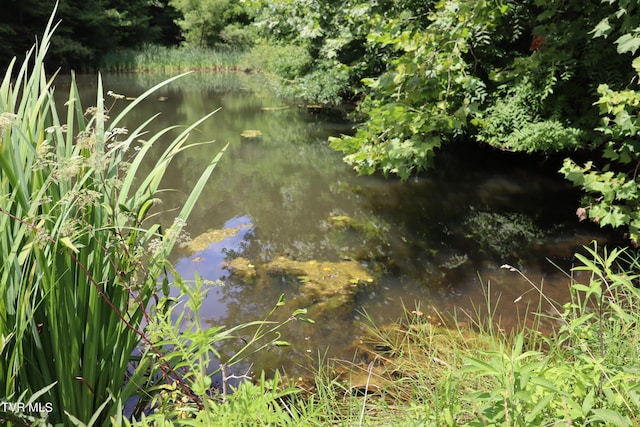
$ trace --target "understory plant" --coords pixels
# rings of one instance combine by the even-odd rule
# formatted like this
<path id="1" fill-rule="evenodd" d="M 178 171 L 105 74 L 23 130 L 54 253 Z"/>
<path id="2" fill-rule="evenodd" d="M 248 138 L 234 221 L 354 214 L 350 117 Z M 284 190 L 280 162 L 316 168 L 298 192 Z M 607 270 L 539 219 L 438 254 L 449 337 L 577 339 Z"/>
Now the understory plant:
<path id="1" fill-rule="evenodd" d="M 588 255 L 575 254 L 580 264 L 574 268 L 570 286 L 571 300 L 554 310 L 553 317 L 557 323 L 557 331 L 548 336 L 519 333 L 513 339 L 501 340 L 497 348 L 465 358 L 465 365 L 459 372 L 459 380 L 484 377 L 491 386 L 468 391 L 463 398 L 472 406 L 460 414 L 476 418 L 467 425 L 552 425 L 559 422 L 583 426 L 601 425 L 634 426 L 640 424 L 640 381 L 639 377 L 640 337 L 635 326 L 639 320 L 640 291 L 637 286 L 639 258 L 619 249 L 601 251 L 595 246 L 587 249 Z M 509 270 L 522 274 L 513 267 L 505 266 Z"/>
<path id="2" fill-rule="evenodd" d="M 158 354 L 144 331 L 149 304 L 158 293 L 158 284 L 164 273 L 170 251 L 180 238 L 187 219 L 223 151 L 218 153 L 202 173 L 172 224 L 165 227 L 151 221 L 152 208 L 157 204 L 161 181 L 173 158 L 185 148 L 189 133 L 210 115 L 180 131 L 170 127 L 151 134 L 146 130 L 154 117 L 132 129 L 126 128 L 127 114 L 153 91 L 172 80 L 157 85 L 129 104 L 117 116 L 110 118 L 107 97 L 116 100 L 124 97 L 103 90 L 102 79 L 98 77 L 95 105 L 86 109 L 82 107 L 73 75 L 67 102 L 62 107 L 54 101 L 54 77 L 45 73 L 45 56 L 55 28 L 52 14 L 40 43 L 29 51 L 20 66 L 14 57 L 0 85 L 0 288 L 0 417 L 6 425 L 60 424 L 101 425 L 120 412 L 128 399 L 140 393 L 152 359 L 145 356 L 134 369 L 130 363 L 134 350 L 142 343 L 150 347 L 149 354 Z M 150 151 L 159 140 L 165 148 L 145 177 L 138 174 L 143 161 L 149 162 Z M 171 375 L 171 368 L 167 367 L 164 374 Z"/>
<path id="3" fill-rule="evenodd" d="M 151 377 L 161 379 L 155 383 L 151 382 L 145 389 L 152 398 L 147 405 L 148 412 L 133 420 L 133 424 L 141 426 L 154 425 L 189 426 L 214 425 L 235 426 L 278 425 L 285 426 L 298 423 L 302 416 L 291 402 L 299 390 L 282 380 L 277 371 L 272 379 L 267 379 L 263 371 L 254 379 L 249 359 L 257 353 L 290 346 L 288 342 L 281 339 L 280 331 L 287 323 L 299 321 L 313 323 L 311 319 L 304 317 L 307 309 L 298 309 L 281 321 L 271 320 L 275 312 L 284 310 L 285 303 L 283 295 L 264 320 L 249 322 L 232 327 L 204 325 L 199 310 L 212 285 L 196 275 L 194 283 L 183 282 L 178 276 L 173 284 L 180 289 L 178 304 L 162 299 L 147 329 L 148 336 L 156 350 L 161 350 L 161 361 L 170 366 L 177 373 L 172 382 L 167 382 L 160 363 L 153 364 Z M 214 383 L 214 378 L 219 378 L 219 384 Z M 165 309 L 165 303 L 169 303 L 169 308 Z"/>

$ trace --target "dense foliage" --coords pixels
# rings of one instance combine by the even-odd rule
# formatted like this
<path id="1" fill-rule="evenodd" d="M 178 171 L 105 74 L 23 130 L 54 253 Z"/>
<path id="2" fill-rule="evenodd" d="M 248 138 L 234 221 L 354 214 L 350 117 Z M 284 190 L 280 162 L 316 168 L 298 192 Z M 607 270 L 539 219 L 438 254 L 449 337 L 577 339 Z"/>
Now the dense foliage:
<path id="1" fill-rule="evenodd" d="M 94 108 L 82 109 L 73 83 L 63 112 L 54 103 L 52 81 L 44 73 L 44 56 L 49 44 L 64 66 L 94 59 L 97 51 L 154 38 L 144 8 L 166 6 L 166 2 L 69 1 L 59 4 L 71 26 L 62 25 L 56 42 L 50 20 L 39 48 L 32 50 L 20 67 L 13 60 L 0 84 L 0 250 L 0 348 L 1 420 L 14 425 L 124 425 L 170 424 L 175 425 L 247 425 L 255 422 L 272 425 L 382 424 L 395 425 L 550 425 L 562 421 L 577 425 L 637 425 L 640 401 L 637 273 L 640 269 L 638 255 L 589 249 L 589 256 L 575 255 L 580 264 L 570 276 L 571 300 L 562 307 L 546 299 L 556 331 L 550 338 L 529 330 L 509 337 L 480 319 L 475 326 L 484 333 L 438 327 L 417 308 L 400 326 L 378 331 L 378 348 L 390 349 L 367 365 L 365 386 L 317 376 L 313 391 L 261 378 L 257 385 L 245 381 L 228 397 L 226 367 L 252 351 L 288 344 L 278 336 L 279 323 L 266 320 L 225 330 L 221 327 L 205 328 L 199 320 L 184 325 L 185 313 L 173 324 L 173 298 L 163 299 L 157 287 L 159 277 L 168 294 L 167 257 L 219 156 L 208 165 L 173 224 L 164 229 L 149 216 L 163 175 L 175 154 L 183 150 L 191 126 L 174 138 L 146 177 L 136 176 L 144 155 L 170 128 L 148 136 L 144 128 L 152 119 L 130 131 L 118 125 L 145 94 L 110 121 L 104 95 L 118 99 L 121 95 L 103 92 L 100 78 Z M 636 0 L 549 1 L 436 1 L 324 2 L 309 0 L 248 2 L 258 22 L 268 33 L 279 57 L 265 60 L 300 98 L 332 104 L 346 98 L 357 100 L 363 124 L 354 135 L 333 140 L 359 172 L 395 174 L 405 178 L 430 166 L 439 145 L 473 139 L 503 150 L 568 154 L 561 172 L 586 194 L 579 216 L 616 227 L 628 227 L 631 240 L 640 241 L 639 184 L 640 93 L 636 86 L 640 71 L 640 17 Z M 171 2 L 183 12 L 181 24 L 189 44 L 217 44 L 230 21 L 212 22 L 197 2 L 177 1 Z M 219 366 L 223 379 L 222 394 L 212 394 L 208 368 L 213 356 L 220 358 L 218 343 L 244 327 L 254 331 L 248 342 Z M 45 15 L 42 2 L 31 0 L 6 6 L 27 32 Z M 202 280 L 188 287 L 175 277 L 186 307 L 196 316 L 207 291 Z M 139 420 L 124 420 L 122 404 L 134 395 L 155 406 L 151 416 L 138 407 Z M 0 24 L 0 39 L 12 49 L 22 49 L 15 36 L 20 27 L 4 15 Z M 49 403 L 40 414 L 15 413 L 3 403 Z M 222 0 L 200 3 L 212 8 L 237 4 Z M 371 380 L 390 378 L 375 389 L 380 399 L 374 400 Z M 138 365 L 130 365 L 133 349 L 143 352 Z M 285 322 L 302 320 L 303 310 L 297 310 Z M 147 312 L 151 299 L 158 301 L 154 317 Z M 527 232 L 524 226 L 504 238 Z"/>
<path id="2" fill-rule="evenodd" d="M 629 80 L 615 81 L 608 80 L 597 86 L 598 99 L 595 103 L 602 117 L 601 126 L 597 127 L 598 137 L 598 145 L 602 153 L 601 158 L 590 160 L 581 165 L 570 159 L 566 159 L 561 171 L 573 184 L 582 188 L 586 192 L 579 214 L 589 218 L 603 226 L 626 227 L 631 241 L 637 245 L 640 241 L 640 177 L 638 176 L 640 139 L 640 90 L 637 85 L 640 74 L 640 58 L 635 55 L 640 45 L 640 18 L 637 13 L 639 5 L 634 1 L 613 2 L 618 8 L 605 15 L 593 30 L 594 37 L 614 40 L 618 54 L 627 61 L 634 57 L 632 65 L 635 72 Z"/>
<path id="3" fill-rule="evenodd" d="M 77 70 L 89 70 L 95 67 L 100 57 L 108 52 L 138 45 L 142 43 L 177 44 L 180 40 L 180 33 L 174 22 L 179 14 L 164 0 L 59 0 L 57 18 L 62 21 L 51 41 L 48 64 L 53 67 L 73 68 Z M 56 2 L 49 0 L 8 0 L 3 3 L 0 18 L 0 43 L 3 47 L 0 59 L 0 67 L 4 67 L 13 56 L 20 57 L 29 49 L 44 27 Z"/>
<path id="4" fill-rule="evenodd" d="M 371 324 L 362 339 L 359 355 L 365 363 L 335 360 L 320 368 L 312 382 L 277 376 L 271 382 L 262 377 L 254 383 L 244 382 L 234 389 L 234 394 L 210 399 L 198 384 L 198 371 L 188 378 L 193 390 L 207 404 L 197 407 L 192 396 L 177 387 L 168 387 L 156 398 L 161 404 L 158 411 L 131 423 L 136 426 L 159 425 L 193 426 L 218 424 L 228 426 L 268 425 L 273 426 L 375 425 L 388 426 L 535 426 L 550 425 L 599 426 L 635 426 L 639 425 L 640 391 L 639 370 L 640 340 L 636 327 L 640 313 L 638 309 L 640 293 L 634 283 L 637 279 L 639 255 L 616 249 L 610 252 L 594 246 L 575 258 L 581 263 L 567 274 L 571 298 L 566 304 L 560 305 L 545 298 L 541 288 L 512 266 L 501 267 L 531 284 L 531 290 L 539 292 L 540 304 L 548 308 L 545 314 L 531 315 L 535 323 L 551 320 L 558 328 L 549 336 L 525 327 L 510 333 L 495 325 L 499 320 L 471 315 L 456 328 L 444 327 L 445 318 L 432 311 L 433 316 L 417 307 L 397 323 L 380 327 Z M 180 345 L 181 338 L 168 328 L 161 331 L 166 340 L 178 339 L 172 355 L 198 368 L 210 340 L 202 339 Z M 219 334 L 217 328 L 211 328 L 207 338 Z M 495 310 L 488 301 L 487 310 Z"/>
<path id="5" fill-rule="evenodd" d="M 360 173 L 371 174 L 379 171 L 405 179 L 432 166 L 437 149 L 446 143 L 481 142 L 501 150 L 548 154 L 555 153 L 575 159 L 566 161 L 561 172 L 577 186 L 584 188 L 586 195 L 579 213 L 582 219 L 589 217 L 603 225 L 628 228 L 632 242 L 639 242 L 637 155 L 638 74 L 631 64 L 640 43 L 637 1 L 596 0 L 559 2 L 542 0 L 492 2 L 484 0 L 465 1 L 443 0 L 431 2 L 392 1 L 366 2 L 353 0 L 337 2 L 299 1 L 254 2 L 258 21 L 274 43 L 285 43 L 303 54 L 292 55 L 295 73 L 280 73 L 287 82 L 288 91 L 311 102 L 336 103 L 351 97 L 359 101 L 356 116 L 362 122 L 354 134 L 332 139 L 332 146 L 345 153 L 345 159 Z"/>
<path id="6" fill-rule="evenodd" d="M 252 13 L 241 0 L 210 0 L 202 1 L 180 0 L 59 0 L 57 17 L 61 22 L 53 38 L 47 65 L 54 67 L 71 68 L 77 71 L 93 71 L 100 67 L 105 55 L 113 55 L 124 50 L 139 49 L 146 46 L 170 46 L 187 45 L 193 47 L 221 47 L 244 48 L 253 44 L 255 40 L 255 29 L 251 26 Z M 0 69 L 6 66 L 11 58 L 23 55 L 31 46 L 44 27 L 56 2 L 52 0 L 8 0 L 3 3 L 0 18 L 0 43 L 3 47 L 3 54 L 0 58 Z"/>
<path id="7" fill-rule="evenodd" d="M 385 21 L 385 30 L 368 35 L 369 42 L 393 46 L 398 52 L 387 71 L 375 78 L 365 81 L 369 87 L 360 109 L 366 121 L 354 136 L 335 141 L 333 146 L 347 153 L 347 160 L 363 173 L 379 170 L 405 177 L 430 166 L 434 151 L 443 142 L 473 138 L 505 150 L 549 153 L 593 146 L 593 129 L 597 116 L 591 107 L 597 85 L 605 81 L 619 86 L 630 78 L 629 60 L 618 55 L 611 43 L 603 39 L 595 39 L 589 34 L 608 10 L 597 2 L 566 2 L 560 7 L 550 2 L 506 2 L 499 8 L 492 2 L 481 1 L 465 2 L 438 2 L 421 25 L 402 17 Z"/>
<path id="8" fill-rule="evenodd" d="M 200 47 L 210 47 L 225 44 L 241 47 L 252 43 L 251 30 L 248 25 L 251 21 L 248 13 L 240 0 L 170 0 L 169 4 L 179 11 L 181 16 L 176 22 L 180 27 L 188 44 Z"/>

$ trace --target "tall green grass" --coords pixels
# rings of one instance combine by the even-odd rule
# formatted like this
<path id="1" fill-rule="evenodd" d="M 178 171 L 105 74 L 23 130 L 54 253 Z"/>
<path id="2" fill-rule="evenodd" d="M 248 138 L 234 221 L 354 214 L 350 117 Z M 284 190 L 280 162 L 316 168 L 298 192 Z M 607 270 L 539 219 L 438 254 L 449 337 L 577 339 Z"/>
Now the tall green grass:
<path id="1" fill-rule="evenodd" d="M 171 73 L 190 71 L 235 71 L 240 69 L 244 50 L 227 48 L 209 49 L 194 47 L 169 47 L 154 45 L 146 45 L 141 48 L 135 49 L 130 49 L 107 53 L 101 60 L 100 69 L 106 72 L 138 72 Z"/>
<path id="2" fill-rule="evenodd" d="M 64 107 L 56 105 L 53 98 L 53 78 L 45 74 L 45 55 L 55 28 L 52 15 L 39 45 L 32 49 L 20 65 L 14 57 L 0 85 L 0 297 L 0 402 L 29 403 L 39 402 L 48 414 L 48 422 L 69 424 L 76 422 L 99 425 L 120 412 L 125 401 L 139 393 L 155 350 L 144 333 L 146 309 L 155 295 L 169 255 L 198 197 L 221 155 L 222 150 L 203 172 L 173 224 L 165 228 L 151 222 L 150 211 L 156 203 L 162 177 L 176 154 L 186 149 L 187 136 L 206 116 L 167 142 L 169 128 L 150 135 L 144 130 L 154 117 L 133 129 L 125 129 L 127 114 L 136 104 L 171 79 L 151 89 L 129 105 L 117 117 L 109 118 L 108 97 L 119 98 L 117 94 L 105 93 L 99 76 L 95 105 L 85 110 L 81 105 L 74 79 Z M 42 416 L 36 412 L 12 409 L 4 405 L 0 417 L 9 424 L 30 425 Z M 138 171 L 153 145 L 162 140 L 166 147 L 147 176 L 138 176 Z M 134 350 L 143 341 L 149 349 L 135 369 L 130 363 Z"/>
<path id="3" fill-rule="evenodd" d="M 299 425 L 302 416 L 295 410 L 291 411 L 279 405 L 285 399 L 291 399 L 299 390 L 281 383 L 279 374 L 268 381 L 264 372 L 258 373 L 256 379 L 248 364 L 248 359 L 255 354 L 290 346 L 288 342 L 282 339 L 280 331 L 288 323 L 299 321 L 314 323 L 303 315 L 307 314 L 305 309 L 295 309 L 291 315 L 280 321 L 271 320 L 276 311 L 286 310 L 283 295 L 264 320 L 250 322 L 230 327 L 219 325 L 205 325 L 200 314 L 201 305 L 211 287 L 197 276 L 194 283 L 186 283 L 178 278 L 173 284 L 181 290 L 180 299 L 184 306 L 172 304 L 168 310 L 161 310 L 151 320 L 148 330 L 153 345 L 163 353 L 162 360 L 180 372 L 180 376 L 172 382 L 163 381 L 146 388 L 153 398 L 148 406 L 152 412 L 133 419 L 139 425 L 253 426 L 258 425 L 280 426 Z M 215 386 L 212 380 L 217 373 L 222 384 Z M 176 313 L 175 308 L 180 308 L 180 314 Z"/>

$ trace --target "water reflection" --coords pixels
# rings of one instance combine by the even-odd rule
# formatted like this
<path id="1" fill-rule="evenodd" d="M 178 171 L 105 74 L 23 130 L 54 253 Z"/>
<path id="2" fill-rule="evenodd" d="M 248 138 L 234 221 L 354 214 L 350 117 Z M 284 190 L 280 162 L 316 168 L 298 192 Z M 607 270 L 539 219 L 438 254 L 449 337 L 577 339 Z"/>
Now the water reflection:
<path id="1" fill-rule="evenodd" d="M 238 232 L 219 241 L 209 244 L 207 248 L 198 251 L 190 255 L 179 258 L 175 263 L 176 270 L 185 281 L 193 281 L 197 275 L 211 281 L 223 281 L 229 273 L 225 270 L 225 261 L 230 251 L 241 251 L 253 228 L 249 216 L 234 217 L 224 223 L 223 228 L 228 229 L 237 229 Z M 213 287 L 207 295 L 207 299 L 203 304 L 205 308 L 204 312 L 210 321 L 227 318 L 228 314 L 224 300 L 225 292 L 222 282 L 218 285 Z"/>
<path id="2" fill-rule="evenodd" d="M 537 307 L 539 298 L 525 278 L 500 268 L 505 262 L 518 267 L 536 284 L 544 283 L 545 292 L 552 300 L 565 301 L 568 281 L 546 258 L 569 269 L 573 252 L 594 238 L 604 240 L 607 236 L 589 224 L 579 224 L 574 215 L 579 195 L 554 172 L 560 165 L 552 159 L 537 161 L 464 143 L 450 146 L 437 157 L 437 170 L 406 182 L 378 177 L 357 177 L 327 145 L 327 137 L 344 131 L 350 127 L 339 114 L 312 114 L 305 109 L 289 105 L 261 90 L 251 76 L 196 75 L 170 85 L 145 102 L 127 119 L 131 127 L 159 111 L 161 115 L 153 126 L 187 125 L 213 110 L 221 109 L 192 135 L 192 141 L 215 141 L 184 152 L 175 159 L 164 185 L 176 190 L 165 194 L 161 219 L 168 224 L 208 161 L 226 144 L 230 145 L 190 219 L 189 232 L 194 237 L 215 229 L 236 228 L 240 231 L 193 253 L 176 253 L 176 269 L 189 280 L 197 273 L 206 279 L 223 283 L 212 288 L 201 310 L 209 323 L 231 325 L 263 318 L 284 293 L 288 305 L 280 309 L 284 318 L 295 309 L 301 282 L 290 275 L 271 274 L 268 283 L 248 283 L 231 274 L 225 264 L 240 255 L 259 267 L 279 257 L 302 261 L 325 261 L 356 260 L 376 274 L 376 286 L 359 294 L 349 311 L 319 312 L 316 325 L 296 324 L 284 332 L 284 338 L 294 343 L 291 348 L 268 351 L 256 362 L 258 368 L 286 367 L 290 373 L 330 346 L 330 357 L 351 357 L 350 341 L 358 335 L 363 311 L 379 322 L 397 320 L 404 307 L 473 312 L 490 300 L 505 328 L 516 323 L 528 304 Z M 104 89 L 135 97 L 162 78 L 158 76 L 104 76 Z M 261 131 L 259 139 L 242 138 L 241 133 L 248 129 Z M 335 226 L 335 217 L 350 218 L 348 227 Z M 84 77 L 80 84 L 92 90 Z"/>

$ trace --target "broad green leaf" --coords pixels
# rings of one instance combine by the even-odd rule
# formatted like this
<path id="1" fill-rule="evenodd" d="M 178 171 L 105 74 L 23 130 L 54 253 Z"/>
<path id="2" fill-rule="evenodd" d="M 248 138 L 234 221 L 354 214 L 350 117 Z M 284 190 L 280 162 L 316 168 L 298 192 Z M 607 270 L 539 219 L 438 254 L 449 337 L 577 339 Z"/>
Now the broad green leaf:
<path id="1" fill-rule="evenodd" d="M 636 50 L 640 47 L 640 37 L 630 34 L 625 34 L 619 38 L 614 42 L 618 45 L 617 49 L 618 53 L 622 54 L 630 52 L 635 55 Z"/>
<path id="2" fill-rule="evenodd" d="M 588 414 L 590 412 L 594 405 L 595 401 L 595 390 L 591 389 L 585 398 L 584 398 L 582 406 L 582 410 L 584 414 Z"/>
<path id="3" fill-rule="evenodd" d="M 461 368 L 461 372 L 474 372 L 478 373 L 482 375 L 500 375 L 502 371 L 491 364 L 475 358 L 465 358 L 466 365 Z"/>
<path id="4" fill-rule="evenodd" d="M 613 426 L 619 427 L 632 426 L 631 420 L 627 416 L 616 411 L 611 409 L 601 408 L 597 408 L 592 410 L 593 416 L 588 419 L 590 423 L 599 421 Z"/>
<path id="5" fill-rule="evenodd" d="M 609 18 L 605 18 L 601 20 L 591 32 L 592 33 L 594 38 L 601 37 L 607 37 L 612 28 L 610 24 L 609 23 Z"/>
<path id="6" fill-rule="evenodd" d="M 63 237 L 59 239 L 59 242 L 63 244 L 66 247 L 70 249 L 75 253 L 77 254 L 79 251 L 79 250 L 73 243 L 69 237 Z"/>
<path id="7" fill-rule="evenodd" d="M 19 265 L 24 266 L 25 263 L 31 252 L 31 250 L 33 246 L 33 242 L 28 242 L 30 243 L 25 244 L 17 258 Z"/>

